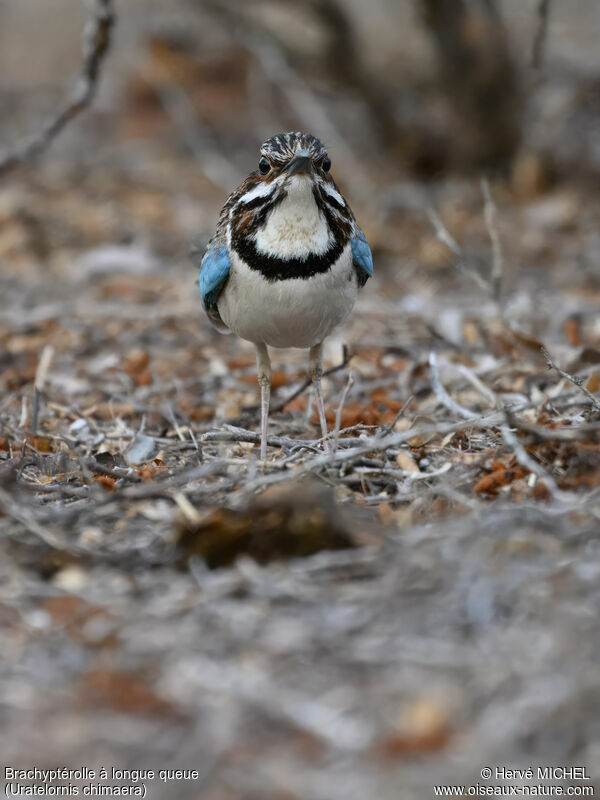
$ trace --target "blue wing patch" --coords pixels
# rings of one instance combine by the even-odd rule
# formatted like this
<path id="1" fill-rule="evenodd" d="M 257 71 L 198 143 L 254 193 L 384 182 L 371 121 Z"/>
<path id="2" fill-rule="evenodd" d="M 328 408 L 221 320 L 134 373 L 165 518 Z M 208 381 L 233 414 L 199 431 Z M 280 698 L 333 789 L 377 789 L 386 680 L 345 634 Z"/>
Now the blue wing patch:
<path id="1" fill-rule="evenodd" d="M 373 274 L 373 264 L 372 253 L 364 235 L 361 230 L 359 235 L 351 240 L 351 247 L 354 267 L 356 268 L 358 274 L 359 286 L 363 287 L 366 282 Z"/>
<path id="2" fill-rule="evenodd" d="M 201 293 L 202 303 L 205 310 L 215 306 L 219 295 L 228 279 L 231 264 L 226 246 L 222 245 L 218 247 L 208 249 L 202 260 L 199 278 L 199 285 Z"/>

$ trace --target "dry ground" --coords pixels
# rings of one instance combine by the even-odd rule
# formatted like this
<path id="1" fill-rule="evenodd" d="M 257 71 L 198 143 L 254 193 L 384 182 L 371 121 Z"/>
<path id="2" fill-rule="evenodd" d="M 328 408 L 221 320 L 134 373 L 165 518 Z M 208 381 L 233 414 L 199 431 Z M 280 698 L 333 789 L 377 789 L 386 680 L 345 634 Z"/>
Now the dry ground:
<path id="1" fill-rule="evenodd" d="M 192 235 L 209 236 L 225 192 L 198 175 L 188 153 L 168 139 L 174 120 L 148 101 L 135 74 L 122 103 L 94 115 L 44 162 L 4 179 L 0 201 L 0 254 L 3 283 L 0 316 L 0 627 L 2 631 L 0 698 L 3 762 L 13 766 L 195 767 L 198 780 L 147 786 L 150 798 L 354 800 L 431 797 L 433 784 L 477 782 L 483 766 L 584 765 L 599 785 L 599 681 L 600 345 L 600 210 L 598 186 L 577 172 L 539 185 L 540 163 L 524 158 L 518 175 L 481 187 L 477 178 L 448 178 L 426 183 L 404 177 L 378 187 L 378 205 L 358 197 L 355 210 L 374 248 L 376 269 L 347 328 L 327 344 L 325 389 L 329 422 L 338 439 L 335 456 L 324 454 L 304 383 L 304 353 L 277 351 L 269 460 L 264 470 L 257 460 L 257 395 L 251 346 L 213 330 L 202 316 L 194 272 L 184 256 Z"/>

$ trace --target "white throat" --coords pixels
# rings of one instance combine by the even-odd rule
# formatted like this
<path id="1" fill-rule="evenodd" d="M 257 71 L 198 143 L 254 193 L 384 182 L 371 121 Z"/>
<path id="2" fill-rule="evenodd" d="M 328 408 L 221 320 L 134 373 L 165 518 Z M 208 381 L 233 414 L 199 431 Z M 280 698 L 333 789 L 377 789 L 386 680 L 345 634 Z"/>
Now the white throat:
<path id="1" fill-rule="evenodd" d="M 271 256 L 282 258 L 306 258 L 311 254 L 318 255 L 326 252 L 331 243 L 330 232 L 325 218 L 318 208 L 313 193 L 313 181 L 309 176 L 297 175 L 289 178 L 286 184 L 287 196 L 270 214 L 265 226 L 257 232 L 255 241 L 257 250 Z"/>

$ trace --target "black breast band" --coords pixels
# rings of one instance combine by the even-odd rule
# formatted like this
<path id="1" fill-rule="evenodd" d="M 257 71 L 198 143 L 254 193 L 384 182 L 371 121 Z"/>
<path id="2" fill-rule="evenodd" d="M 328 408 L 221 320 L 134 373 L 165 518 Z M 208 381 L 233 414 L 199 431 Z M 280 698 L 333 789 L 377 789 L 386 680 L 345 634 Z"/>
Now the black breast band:
<path id="1" fill-rule="evenodd" d="M 232 237 L 232 248 L 250 269 L 260 273 L 268 282 L 296 279 L 307 279 L 315 275 L 328 272 L 341 255 L 349 237 L 346 231 L 340 226 L 321 196 L 315 191 L 315 200 L 320 210 L 324 215 L 329 229 L 333 235 L 331 244 L 325 252 L 320 254 L 307 253 L 305 258 L 281 258 L 260 252 L 256 247 L 255 234 L 266 222 L 270 211 L 282 198 L 265 203 L 262 209 L 257 210 L 255 218 L 241 236 Z M 248 203 L 246 208 L 252 205 Z"/>
<path id="2" fill-rule="evenodd" d="M 327 273 L 340 256 L 343 250 L 343 243 L 335 242 L 323 253 L 318 255 L 309 253 L 305 259 L 295 258 L 284 259 L 265 254 L 258 251 L 253 240 L 242 238 L 234 243 L 234 248 L 239 256 L 249 268 L 260 273 L 267 281 L 273 281 L 295 279 L 306 279 L 318 274 Z"/>

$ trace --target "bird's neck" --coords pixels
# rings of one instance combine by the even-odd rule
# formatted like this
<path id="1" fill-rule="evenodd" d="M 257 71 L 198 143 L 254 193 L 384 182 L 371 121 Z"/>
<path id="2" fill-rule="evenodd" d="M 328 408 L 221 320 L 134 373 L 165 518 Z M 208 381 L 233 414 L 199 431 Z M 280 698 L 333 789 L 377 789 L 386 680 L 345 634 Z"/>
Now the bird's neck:
<path id="1" fill-rule="evenodd" d="M 313 181 L 307 176 L 293 176 L 286 184 L 284 197 L 273 209 L 266 219 L 264 226 L 258 229 L 255 236 L 255 243 L 257 251 L 266 255 L 283 259 L 297 258 L 323 254 L 331 247 L 334 237 L 327 220 L 316 201 Z"/>

